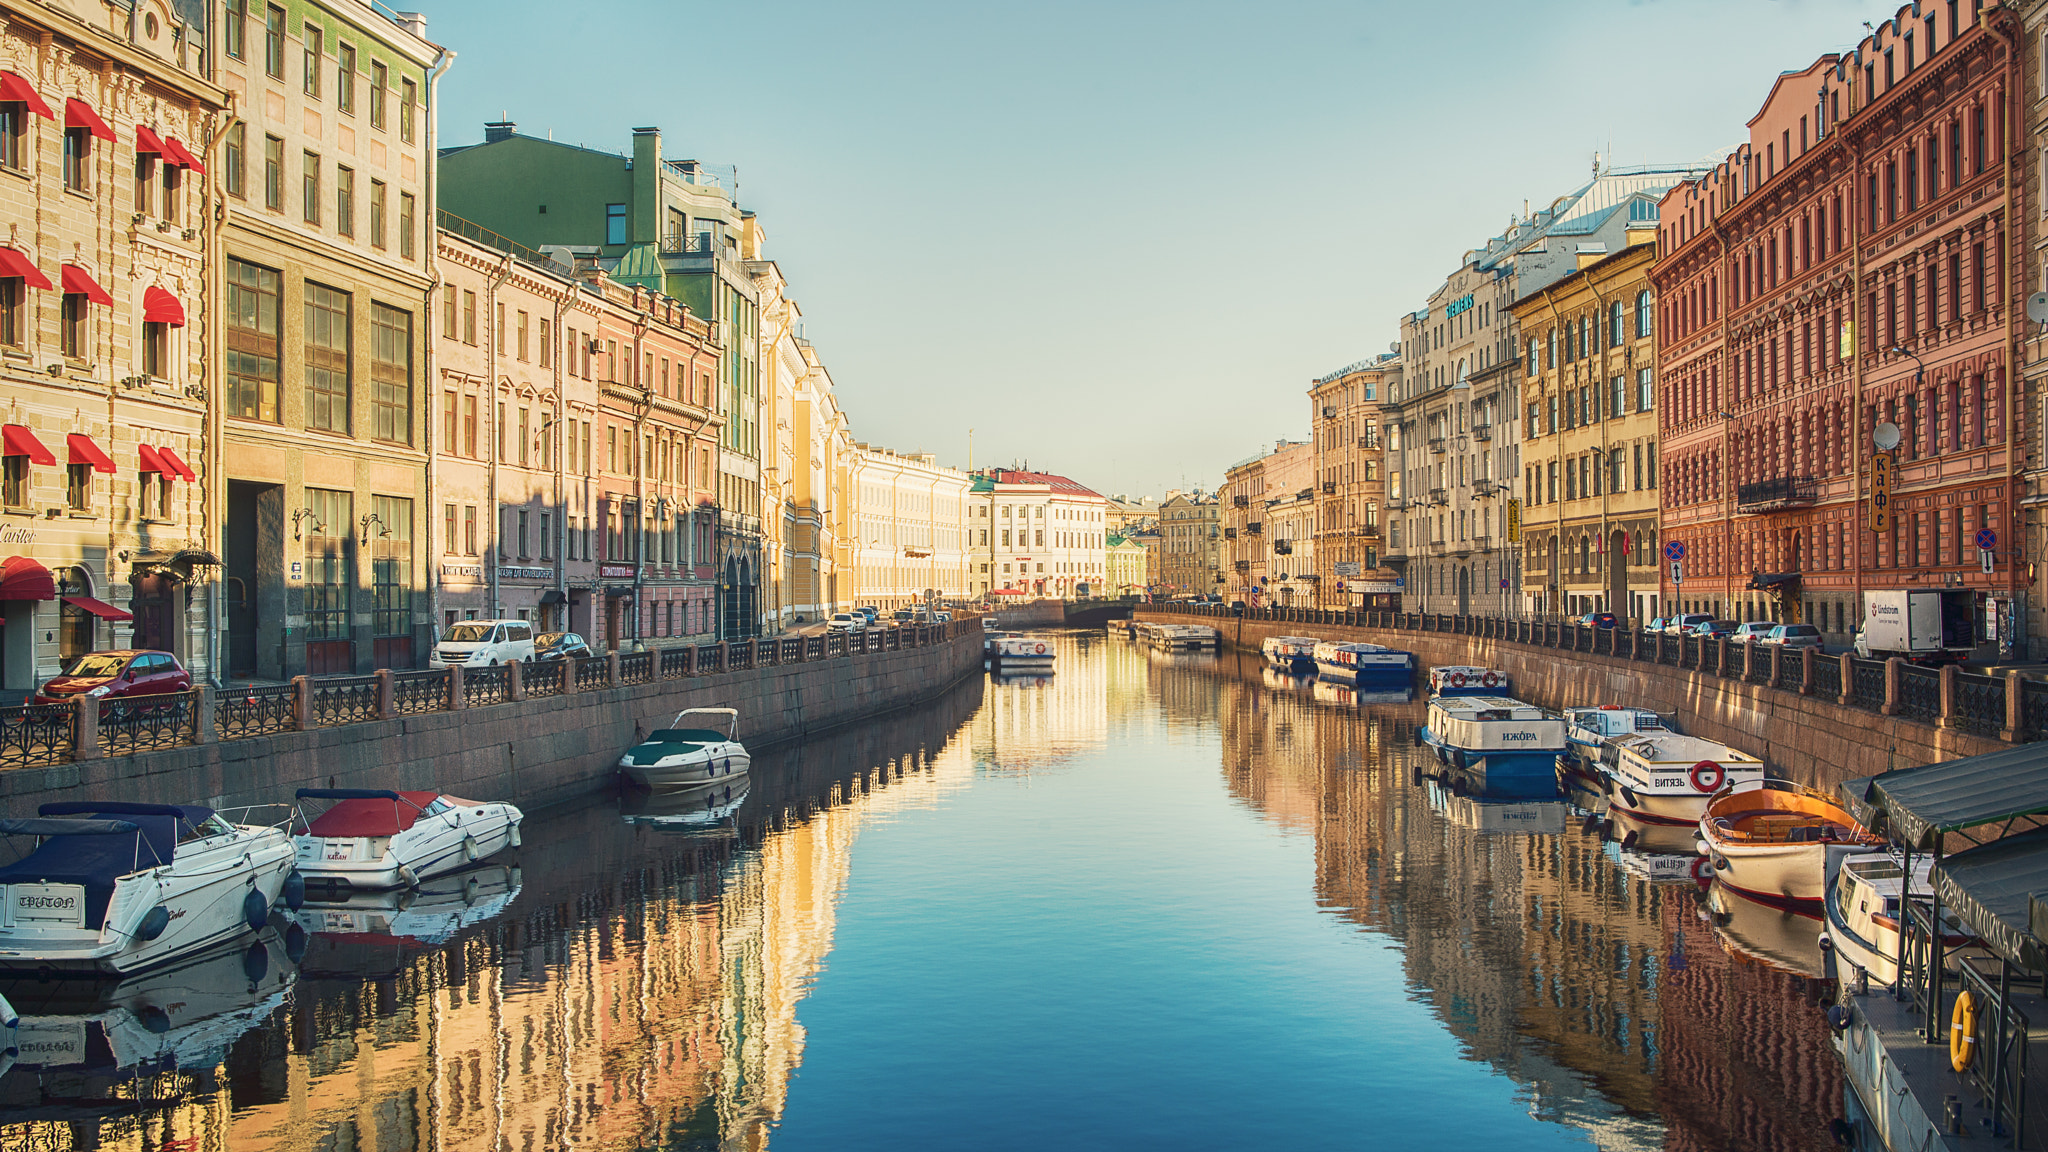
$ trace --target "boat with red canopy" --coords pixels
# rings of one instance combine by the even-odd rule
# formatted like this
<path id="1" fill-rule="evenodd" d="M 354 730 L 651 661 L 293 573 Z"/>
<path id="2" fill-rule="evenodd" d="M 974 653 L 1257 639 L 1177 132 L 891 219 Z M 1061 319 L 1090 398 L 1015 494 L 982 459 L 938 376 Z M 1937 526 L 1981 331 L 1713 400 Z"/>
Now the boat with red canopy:
<path id="1" fill-rule="evenodd" d="M 328 801 L 328 805 L 308 820 L 303 814 L 295 837 L 298 870 L 310 886 L 338 886 L 374 890 L 409 887 L 430 876 L 455 871 L 520 843 L 521 810 L 507 803 L 474 801 L 439 792 L 360 789 L 299 789 L 299 801 Z"/>

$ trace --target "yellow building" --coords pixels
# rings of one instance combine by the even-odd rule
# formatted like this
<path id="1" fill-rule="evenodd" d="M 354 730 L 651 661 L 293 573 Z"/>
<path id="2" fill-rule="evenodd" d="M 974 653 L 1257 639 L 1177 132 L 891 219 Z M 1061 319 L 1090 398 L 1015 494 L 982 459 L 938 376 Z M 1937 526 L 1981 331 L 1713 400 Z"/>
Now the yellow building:
<path id="1" fill-rule="evenodd" d="M 1525 413 L 1521 516 L 1525 601 L 1533 612 L 1573 614 L 1599 610 L 1644 620 L 1659 615 L 1656 381 L 1649 268 L 1656 258 L 1654 231 L 1632 228 L 1622 250 L 1610 254 L 1602 244 L 1582 245 L 1575 272 L 1517 301 L 1511 308 L 1527 344 L 1523 361 Z"/>
<path id="2" fill-rule="evenodd" d="M 1118 597 L 1141 594 L 1147 582 L 1147 548 L 1141 541 L 1112 533 L 1106 539 L 1105 562 L 1105 596 Z"/>
<path id="3" fill-rule="evenodd" d="M 1381 517 L 1388 497 L 1379 409 L 1401 375 L 1401 360 L 1393 353 L 1358 362 L 1315 380 L 1309 390 L 1312 411 L 1313 481 L 1319 503 L 1312 548 L 1317 604 L 1329 607 L 1398 610 L 1401 601 L 1394 570 L 1380 566 L 1385 549 Z"/>
<path id="4" fill-rule="evenodd" d="M 1199 492 L 1183 493 L 1171 493 L 1161 505 L 1158 514 L 1162 553 L 1160 579 L 1171 595 L 1207 594 L 1217 592 L 1221 569 L 1221 504 L 1217 498 Z"/>

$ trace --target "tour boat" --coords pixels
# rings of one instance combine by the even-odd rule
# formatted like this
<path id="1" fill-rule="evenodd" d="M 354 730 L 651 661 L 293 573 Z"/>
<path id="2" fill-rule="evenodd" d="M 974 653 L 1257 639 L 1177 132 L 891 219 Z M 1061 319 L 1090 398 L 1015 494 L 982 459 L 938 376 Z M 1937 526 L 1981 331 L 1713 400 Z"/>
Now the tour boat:
<path id="1" fill-rule="evenodd" d="M 297 799 L 335 802 L 305 824 L 296 837 L 298 870 L 309 886 L 375 890 L 410 887 L 430 877 L 460 869 L 520 843 L 521 810 L 508 803 L 474 801 L 438 792 L 359 789 L 299 789 Z"/>
<path id="2" fill-rule="evenodd" d="M 989 654 L 989 660 L 998 667 L 1051 669 L 1056 656 L 1057 643 L 1044 635 L 1032 636 L 1019 633 L 1001 635 L 993 640 L 993 649 Z"/>
<path id="3" fill-rule="evenodd" d="M 1675 733 L 1639 730 L 1636 734 L 1612 738 L 1610 752 L 1599 765 L 1607 785 L 1611 809 L 1647 823 L 1687 827 L 1697 825 L 1711 796 L 1727 787 L 1759 782 L 1765 775 L 1761 759 L 1715 741 Z"/>
<path id="4" fill-rule="evenodd" d="M 1262 642 L 1262 654 L 1269 664 L 1282 671 L 1298 674 L 1313 674 L 1316 670 L 1314 650 L 1319 642 L 1314 638 L 1291 636 L 1269 637 Z"/>
<path id="5" fill-rule="evenodd" d="M 1312 654 L 1319 676 L 1366 687 L 1404 687 L 1412 684 L 1416 665 L 1413 654 L 1370 643 L 1325 641 L 1315 644 Z"/>
<path id="6" fill-rule="evenodd" d="M 1432 750 L 1454 785 L 1487 796 L 1537 799 L 1562 797 L 1555 761 L 1566 747 L 1563 717 L 1513 698 L 1489 696 L 1432 697 L 1421 738 Z"/>
<path id="7" fill-rule="evenodd" d="M 1189 625 L 1154 625 L 1146 637 L 1152 647 L 1170 651 L 1197 650 L 1207 648 L 1220 648 L 1220 633 L 1212 627 Z"/>
<path id="8" fill-rule="evenodd" d="M 1568 707 L 1561 710 L 1567 722 L 1568 751 L 1559 763 L 1567 772 L 1593 782 L 1604 790 L 1606 781 L 1599 765 L 1610 753 L 1609 746 L 1612 739 L 1638 733 L 1667 732 L 1674 731 L 1658 713 L 1650 710 L 1609 704 L 1605 705 Z"/>
<path id="9" fill-rule="evenodd" d="M 669 728 L 656 730 L 622 756 L 618 766 L 628 782 L 643 788 L 697 787 L 729 783 L 745 776 L 751 766 L 751 756 L 736 736 L 738 711 L 733 708 L 688 708 L 678 713 Z M 690 727 L 685 718 L 693 716 L 714 717 L 717 727 Z"/>
<path id="10" fill-rule="evenodd" d="M 235 824 L 208 807 L 100 801 L 44 803 L 35 819 L 0 820 L 0 836 L 35 838 L 34 849 L 0 870 L 0 967 L 122 975 L 166 963 L 265 926 L 273 903 L 285 892 L 294 864 L 287 809 L 280 805 L 278 824 Z"/>
<path id="11" fill-rule="evenodd" d="M 1830 848 L 1871 849 L 1884 842 L 1867 831 L 1827 794 L 1786 781 L 1758 779 L 1727 787 L 1709 800 L 1697 824 L 1701 854 L 1709 857 L 1722 884 L 1757 899 L 1815 905 L 1823 898 L 1825 879 L 1825 859 Z"/>
<path id="12" fill-rule="evenodd" d="M 991 629 L 984 632 L 984 657 L 991 659 L 995 657 L 1003 640 L 1021 637 L 1021 633 L 1010 631 L 1004 631 Z M 985 623 L 992 618 L 984 618 Z"/>
<path id="13" fill-rule="evenodd" d="M 1433 696 L 1486 695 L 1507 695 L 1511 692 L 1509 677 L 1505 671 L 1473 666 L 1440 666 L 1430 669 L 1428 691 Z"/>
<path id="14" fill-rule="evenodd" d="M 1859 969 L 1874 985 L 1891 986 L 1898 980 L 1902 905 L 1907 898 L 1921 910 L 1923 930 L 1932 911 L 1931 854 L 1915 855 L 1912 880 L 1908 887 L 1901 859 L 1888 850 L 1852 853 L 1830 853 L 1825 865 L 1829 873 L 1824 900 L 1825 935 L 1821 947 L 1834 951 L 1837 977 L 1853 982 Z M 1969 931 L 1944 907 L 1944 948 L 1954 948 L 1970 943 Z"/>

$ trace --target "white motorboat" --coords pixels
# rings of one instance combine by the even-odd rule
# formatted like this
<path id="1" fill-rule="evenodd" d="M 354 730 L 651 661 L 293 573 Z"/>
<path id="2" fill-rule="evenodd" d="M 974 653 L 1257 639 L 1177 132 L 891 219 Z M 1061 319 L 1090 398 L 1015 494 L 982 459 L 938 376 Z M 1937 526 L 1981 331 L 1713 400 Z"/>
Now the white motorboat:
<path id="1" fill-rule="evenodd" d="M 298 870 L 310 886 L 376 890 L 410 887 L 427 878 L 460 869 L 520 843 L 521 810 L 508 803 L 474 801 L 438 792 L 353 789 L 300 789 L 298 800 L 334 801 L 295 835 Z"/>
<path id="2" fill-rule="evenodd" d="M 628 781 L 642 788 L 694 787 L 728 783 L 745 776 L 751 765 L 751 756 L 737 737 L 737 712 L 735 708 L 688 708 L 678 713 L 669 727 L 651 732 L 644 741 L 625 752 L 617 765 Z M 714 726 L 690 727 L 688 717 L 709 717 Z"/>
<path id="3" fill-rule="evenodd" d="M 1830 853 L 1825 865 L 1829 873 L 1824 901 L 1825 936 L 1820 944 L 1835 954 L 1837 976 L 1853 983 L 1858 970 L 1866 974 L 1870 984 L 1887 987 L 1896 983 L 1899 973 L 1901 918 L 1906 899 L 1918 907 L 1923 930 L 1934 907 L 1931 881 L 1932 854 L 1916 854 L 1910 887 L 1900 858 L 1887 850 L 1856 853 Z M 1945 907 L 1943 948 L 1954 949 L 1972 942 L 1967 928 Z"/>
<path id="4" fill-rule="evenodd" d="M 1563 717 L 1514 698 L 1486 696 L 1439 697 L 1430 699 L 1422 742 L 1431 747 L 1453 786 L 1496 798 L 1545 799 L 1562 797 L 1556 761 L 1566 746 Z"/>
<path id="5" fill-rule="evenodd" d="M 1754 899 L 1818 906 L 1824 892 L 1826 855 L 1831 851 L 1863 851 L 1880 847 L 1884 841 L 1866 831 L 1829 795 L 1788 781 L 1761 779 L 1726 787 L 1709 800 L 1697 826 L 1701 854 L 1710 858 L 1720 883 Z"/>
<path id="6" fill-rule="evenodd" d="M 1324 642 L 1316 643 L 1312 653 L 1319 677 L 1357 685 L 1361 688 L 1396 689 L 1412 685 L 1416 663 L 1412 653 L 1388 649 L 1381 645 L 1359 642 Z"/>
<path id="7" fill-rule="evenodd" d="M 1681 827 L 1696 826 L 1711 797 L 1723 788 L 1760 782 L 1764 777 L 1765 767 L 1759 758 L 1715 741 L 1675 733 L 1639 730 L 1637 734 L 1612 738 L 1600 765 L 1613 812 L 1624 812 L 1639 821 Z"/>
<path id="8" fill-rule="evenodd" d="M 1287 673 L 1304 675 L 1316 672 L 1314 653 L 1315 647 L 1320 641 L 1314 638 L 1294 636 L 1268 637 L 1262 642 L 1261 649 L 1265 661 L 1274 668 Z"/>
<path id="9" fill-rule="evenodd" d="M 1429 675 L 1428 694 L 1434 696 L 1477 695 L 1511 695 L 1510 677 L 1505 671 L 1475 666 L 1438 666 L 1431 669 Z"/>
<path id="10" fill-rule="evenodd" d="M 995 638 L 989 658 L 996 666 L 1007 668 L 1030 668 L 1051 669 L 1057 653 L 1057 643 L 1045 635 L 1032 636 L 1013 632 Z"/>
<path id="11" fill-rule="evenodd" d="M 1567 707 L 1562 710 L 1567 723 L 1568 750 L 1561 763 L 1566 771 L 1605 787 L 1605 778 L 1598 766 L 1609 753 L 1610 740 L 1637 733 L 1676 732 L 1664 718 L 1652 710 L 1609 704 L 1602 705 Z"/>
<path id="12" fill-rule="evenodd" d="M 293 864 L 288 809 L 279 804 L 276 824 L 235 823 L 208 807 L 88 801 L 42 804 L 38 818 L 0 821 L 0 837 L 35 839 L 33 850 L 0 870 L 0 967 L 122 974 L 155 967 L 265 926 L 273 903 L 285 892 Z"/>

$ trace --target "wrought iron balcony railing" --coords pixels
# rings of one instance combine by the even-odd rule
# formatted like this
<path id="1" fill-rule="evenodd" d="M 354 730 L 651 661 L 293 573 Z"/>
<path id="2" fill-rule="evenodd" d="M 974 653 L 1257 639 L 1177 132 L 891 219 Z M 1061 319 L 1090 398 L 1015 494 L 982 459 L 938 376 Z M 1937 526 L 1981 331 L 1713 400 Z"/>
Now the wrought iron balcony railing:
<path id="1" fill-rule="evenodd" d="M 1737 508 L 1739 512 L 1758 513 L 1810 505 L 1817 499 L 1818 485 L 1811 476 L 1789 476 L 1741 485 L 1737 493 Z"/>

